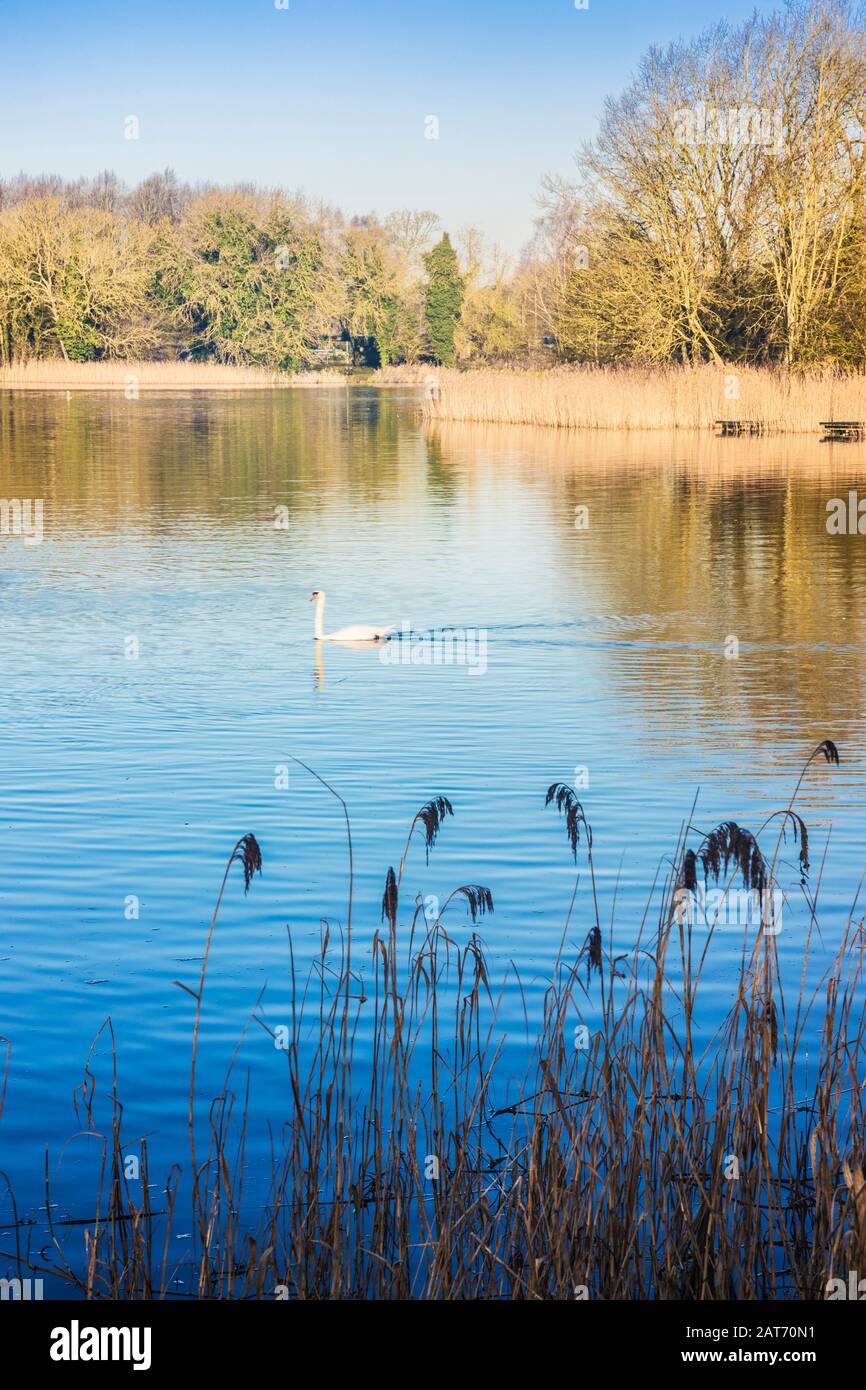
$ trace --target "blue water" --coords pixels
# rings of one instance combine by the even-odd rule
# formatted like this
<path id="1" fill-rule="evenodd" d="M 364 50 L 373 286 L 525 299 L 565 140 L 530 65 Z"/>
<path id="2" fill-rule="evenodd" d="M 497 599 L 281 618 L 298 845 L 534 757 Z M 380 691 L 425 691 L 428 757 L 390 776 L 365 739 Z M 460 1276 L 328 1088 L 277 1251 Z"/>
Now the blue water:
<path id="1" fill-rule="evenodd" d="M 576 877 L 562 822 L 543 803 L 550 782 L 576 779 L 593 829 L 602 921 L 617 950 L 631 947 L 690 808 L 702 831 L 729 817 L 754 829 L 788 798 L 807 754 L 826 736 L 840 745 L 842 765 L 810 771 L 799 805 L 812 833 L 812 887 L 821 879 L 815 972 L 827 967 L 864 871 L 864 537 L 828 537 L 825 503 L 857 486 L 865 450 L 796 439 L 749 441 L 444 426 L 427 435 L 414 391 L 350 390 L 146 395 L 6 393 L 0 397 L 0 496 L 44 499 L 43 543 L 0 535 L 0 1033 L 11 1042 L 0 1151 L 21 1219 L 44 1229 L 46 1148 L 58 1218 L 90 1216 L 99 1154 L 72 1107 L 94 1035 L 111 1016 L 126 1136 L 147 1135 L 154 1184 L 185 1157 L 192 1000 L 174 982 L 196 988 L 207 929 L 226 859 L 239 835 L 255 832 L 265 863 L 247 898 L 237 869 L 229 881 L 208 971 L 198 1078 L 202 1103 L 219 1090 L 236 1043 L 256 1006 L 271 1028 L 290 1019 L 289 930 L 301 976 L 318 952 L 321 920 L 346 925 L 347 855 L 341 808 L 291 757 L 306 761 L 346 798 L 354 837 L 354 965 L 367 973 L 387 867 L 398 862 L 413 813 L 434 793 L 449 796 L 454 808 L 429 859 L 416 841 L 404 876 L 404 904 L 418 892 L 442 900 L 461 882 L 490 886 L 496 911 L 479 925 L 494 985 L 518 971 L 525 992 L 506 987 L 498 1014 L 507 1074 L 518 1075 L 540 1010 Z M 327 590 L 326 626 L 388 622 L 421 635 L 448 627 L 484 635 L 487 668 L 425 664 L 382 661 L 380 651 L 315 646 L 310 591 Z M 253 1023 L 238 1056 L 250 1073 L 249 1183 L 264 1179 L 269 1129 L 288 1114 L 284 1058 Z M 742 935 L 716 936 L 702 998 L 708 1034 L 731 1002 Z M 790 894 L 778 952 L 796 987 L 807 919 L 792 845 L 781 870 Z M 577 953 L 593 920 L 584 866 L 567 949 Z M 111 1084 L 111 1056 L 103 1033 L 90 1063 L 100 1097 Z M 12 1204 L 0 1184 L 0 1249 L 11 1249 Z M 462 907 L 448 916 L 459 940 L 472 930 Z M 589 507 L 589 529 L 575 529 L 575 507 Z"/>

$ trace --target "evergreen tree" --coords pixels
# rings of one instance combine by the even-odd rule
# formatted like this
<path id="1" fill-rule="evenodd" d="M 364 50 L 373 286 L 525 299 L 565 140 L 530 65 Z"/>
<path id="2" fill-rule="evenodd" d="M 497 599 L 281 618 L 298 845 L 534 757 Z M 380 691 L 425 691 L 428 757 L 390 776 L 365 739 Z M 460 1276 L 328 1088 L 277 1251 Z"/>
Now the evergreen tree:
<path id="1" fill-rule="evenodd" d="M 464 294 L 464 284 L 458 268 L 457 257 L 447 232 L 423 259 L 427 277 L 425 300 L 425 311 L 430 341 L 435 360 L 442 366 L 453 366 L 455 359 L 455 329 L 461 314 Z"/>

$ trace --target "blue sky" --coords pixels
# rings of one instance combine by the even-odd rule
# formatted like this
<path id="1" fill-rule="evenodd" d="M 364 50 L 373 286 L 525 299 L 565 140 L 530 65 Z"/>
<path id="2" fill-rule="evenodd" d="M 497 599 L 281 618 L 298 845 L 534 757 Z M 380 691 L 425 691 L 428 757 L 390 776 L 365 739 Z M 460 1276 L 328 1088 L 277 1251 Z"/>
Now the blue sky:
<path id="1" fill-rule="evenodd" d="M 46 6 L 30 0 L 2 0 L 0 7 L 0 173 L 92 174 L 109 167 L 129 182 L 169 165 L 184 179 L 279 184 L 338 205 L 350 213 L 424 207 L 435 209 L 452 232 L 472 223 L 509 251 L 516 251 L 531 233 L 541 176 L 546 172 L 569 173 L 578 143 L 593 134 L 605 94 L 621 89 L 648 44 L 688 36 L 719 17 L 735 23 L 756 8 L 749 0 L 726 0 L 701 9 L 685 0 L 589 0 L 589 10 L 577 10 L 572 0 L 290 0 L 286 10 L 267 0 L 91 0 Z M 138 140 L 124 138 L 124 121 L 133 114 L 141 123 Z M 428 115 L 439 119 L 439 140 L 424 138 Z"/>

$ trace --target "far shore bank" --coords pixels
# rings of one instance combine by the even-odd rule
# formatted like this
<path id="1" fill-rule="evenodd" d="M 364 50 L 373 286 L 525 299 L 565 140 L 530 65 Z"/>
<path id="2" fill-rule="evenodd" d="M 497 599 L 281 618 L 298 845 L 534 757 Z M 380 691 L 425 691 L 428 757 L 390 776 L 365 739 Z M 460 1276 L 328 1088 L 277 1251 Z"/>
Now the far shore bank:
<path id="1" fill-rule="evenodd" d="M 427 363 L 350 371 L 338 368 L 281 373 L 253 367 L 195 362 L 108 362 L 74 363 L 51 359 L 0 367 L 0 389 L 56 391 L 114 391 L 134 400 L 141 393 L 168 391 L 261 390 L 358 386 L 423 388 L 421 404 L 425 420 L 476 424 L 538 426 L 560 430 L 671 431 L 713 431 L 723 422 L 741 421 L 756 434 L 819 434 L 826 421 L 866 421 L 866 374 L 845 374 L 831 368 L 796 372 L 777 368 L 719 365 L 644 367 L 564 366 L 534 369 L 519 366 L 438 368 Z"/>
<path id="2" fill-rule="evenodd" d="M 428 365 L 417 367 L 402 366 L 380 370 L 359 369 L 349 372 L 340 368 L 314 369 L 296 373 L 276 372 L 260 368 L 226 364 L 173 361 L 165 362 L 105 361 L 81 363 L 52 359 L 30 361 L 0 368 L 0 389 L 83 391 L 103 390 L 123 392 L 130 398 L 141 392 L 181 390 L 239 390 L 358 385 L 383 386 L 420 385 L 427 381 L 433 369 Z"/>

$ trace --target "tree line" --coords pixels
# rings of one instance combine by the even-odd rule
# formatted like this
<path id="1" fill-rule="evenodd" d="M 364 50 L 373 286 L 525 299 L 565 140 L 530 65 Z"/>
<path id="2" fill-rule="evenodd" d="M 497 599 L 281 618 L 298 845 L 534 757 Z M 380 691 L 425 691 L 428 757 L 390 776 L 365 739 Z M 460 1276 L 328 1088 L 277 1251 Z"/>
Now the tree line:
<path id="1" fill-rule="evenodd" d="M 335 360 L 379 366 L 426 359 L 452 365 L 456 357 L 457 326 L 468 294 L 455 249 L 431 212 L 398 212 L 381 222 L 372 216 L 347 220 L 334 211 L 280 191 L 182 185 L 169 169 L 126 191 L 110 172 L 93 181 L 25 178 L 0 182 L 0 363 L 52 355 L 78 362 L 114 358 L 211 360 L 291 371 Z"/>
<path id="2" fill-rule="evenodd" d="M 866 361 L 866 29 L 862 7 L 847 0 L 795 1 L 782 12 L 734 26 L 718 24 L 691 41 L 649 50 L 626 91 L 605 103 L 597 136 L 579 150 L 575 178 L 544 180 L 534 238 L 513 264 L 469 227 L 450 237 L 429 211 L 347 218 L 339 211 L 278 190 L 189 186 L 165 170 L 128 190 L 109 172 L 92 181 L 17 178 L 0 182 L 0 363 L 29 357 L 206 359 L 292 370 L 343 360 L 352 364 L 515 362 L 743 362 L 862 367 Z"/>
<path id="3" fill-rule="evenodd" d="M 863 7 L 830 0 L 818 4 L 798 3 L 735 27 L 715 25 L 693 41 L 647 52 L 631 85 L 617 98 L 606 101 L 597 137 L 580 151 L 576 181 L 547 180 L 547 213 L 539 230 L 535 259 L 537 310 L 565 356 L 592 361 L 773 362 L 796 366 L 829 361 L 860 368 L 866 360 L 866 34 Z"/>

